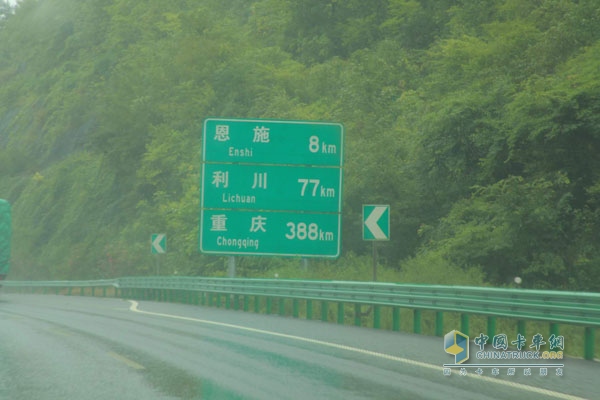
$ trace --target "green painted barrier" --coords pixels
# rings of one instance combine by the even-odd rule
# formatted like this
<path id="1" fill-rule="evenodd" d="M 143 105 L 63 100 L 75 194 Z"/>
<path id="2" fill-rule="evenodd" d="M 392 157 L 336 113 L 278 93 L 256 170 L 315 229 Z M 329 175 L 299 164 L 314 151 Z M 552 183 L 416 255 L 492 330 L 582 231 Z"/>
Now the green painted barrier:
<path id="1" fill-rule="evenodd" d="M 3 281 L 5 288 L 12 291 L 44 292 L 51 288 L 57 293 L 78 289 L 81 296 L 88 287 L 92 295 L 96 295 L 96 288 L 102 288 L 102 295 L 107 297 L 107 290 L 113 287 L 114 296 L 144 298 L 197 304 L 199 295 L 201 304 L 221 306 L 221 297 L 225 296 L 225 308 L 231 308 L 230 300 L 234 300 L 233 309 L 239 309 L 238 300 L 243 297 L 243 309 L 248 311 L 251 298 L 256 312 L 272 313 L 272 300 L 276 299 L 280 315 L 286 315 L 285 302 L 292 299 L 292 316 L 300 317 L 300 302 L 304 302 L 306 319 L 313 319 L 313 301 L 321 305 L 321 321 L 329 321 L 329 303 L 337 303 L 337 323 L 344 323 L 344 304 L 354 305 L 354 325 L 362 325 L 364 317 L 372 318 L 374 328 L 382 328 L 382 308 L 390 307 L 392 314 L 391 330 L 400 330 L 400 309 L 413 310 L 413 333 L 420 333 L 432 323 L 434 335 L 444 335 L 444 313 L 459 313 L 461 330 L 468 335 L 470 326 L 470 316 L 484 316 L 487 320 L 487 335 L 492 338 L 496 333 L 497 318 L 516 320 L 518 333 L 524 335 L 529 322 L 548 322 L 550 334 L 558 335 L 560 324 L 583 326 L 584 358 L 590 360 L 594 359 L 595 330 L 600 326 L 600 294 L 576 292 L 455 286 L 381 283 L 373 282 L 320 281 L 274 279 L 253 279 L 186 277 L 127 277 L 111 280 L 73 281 Z M 424 311 L 435 313 L 434 322 L 423 323 Z M 261 303 L 266 305 L 266 310 L 261 309 Z M 368 306 L 364 313 L 361 306 Z"/>

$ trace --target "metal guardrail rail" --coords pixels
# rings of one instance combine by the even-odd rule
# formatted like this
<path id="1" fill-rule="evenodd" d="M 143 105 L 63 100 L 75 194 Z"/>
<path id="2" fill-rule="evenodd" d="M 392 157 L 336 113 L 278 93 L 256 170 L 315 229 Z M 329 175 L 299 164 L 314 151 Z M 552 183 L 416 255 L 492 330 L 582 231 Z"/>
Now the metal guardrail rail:
<path id="1" fill-rule="evenodd" d="M 107 279 L 109 280 L 65 281 L 14 281 L 8 280 L 3 282 L 3 285 L 7 287 L 20 288 L 66 288 L 71 287 L 75 288 L 90 287 L 101 287 L 110 286 L 119 287 L 118 279 Z"/>
<path id="2" fill-rule="evenodd" d="M 178 299 L 197 304 L 219 305 L 223 296 L 227 308 L 233 307 L 238 309 L 241 301 L 246 312 L 252 299 L 256 313 L 261 298 L 265 298 L 267 313 L 271 313 L 273 298 L 278 300 L 280 314 L 285 315 L 285 299 L 291 299 L 293 317 L 298 317 L 299 301 L 306 301 L 306 317 L 312 319 L 313 302 L 321 302 L 321 320 L 328 321 L 329 302 L 337 303 L 338 323 L 344 323 L 344 304 L 354 305 L 355 325 L 361 325 L 362 305 L 370 306 L 373 314 L 373 326 L 378 329 L 381 324 L 381 307 L 392 307 L 392 330 L 399 330 L 400 309 L 413 309 L 413 331 L 421 334 L 421 312 L 425 310 L 435 311 L 435 335 L 443 336 L 443 312 L 455 312 L 461 314 L 461 331 L 468 335 L 470 315 L 487 316 L 487 334 L 491 337 L 496 333 L 496 317 L 517 319 L 519 330 L 525 332 L 525 321 L 541 321 L 550 323 L 550 332 L 558 336 L 559 324 L 584 326 L 584 358 L 592 360 L 594 356 L 595 331 L 600 325 L 600 293 L 589 293 L 477 287 L 338 281 L 310 281 L 306 280 L 182 277 L 126 277 L 118 279 L 87 281 L 3 281 L 6 288 L 55 289 L 57 294 L 61 288 L 66 289 L 70 295 L 73 288 L 80 288 L 80 294 L 85 294 L 84 288 L 91 288 L 93 296 L 97 287 L 102 288 L 105 297 L 107 288 L 113 288 L 115 296 L 160 300 Z"/>

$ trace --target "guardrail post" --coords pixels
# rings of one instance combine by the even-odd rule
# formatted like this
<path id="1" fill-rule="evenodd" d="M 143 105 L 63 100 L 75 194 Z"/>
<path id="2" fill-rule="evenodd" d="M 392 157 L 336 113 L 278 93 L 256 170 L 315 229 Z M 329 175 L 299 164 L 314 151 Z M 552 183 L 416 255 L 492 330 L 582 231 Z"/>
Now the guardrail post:
<path id="1" fill-rule="evenodd" d="M 292 303 L 293 312 L 292 314 L 294 318 L 298 318 L 299 316 L 299 300 L 296 298 L 295 297 L 292 301 L 293 305 Z"/>
<path id="2" fill-rule="evenodd" d="M 525 320 L 518 320 L 517 323 L 517 334 L 521 334 L 526 337 L 526 324 Z"/>
<path id="3" fill-rule="evenodd" d="M 344 324 L 344 303 L 342 302 L 338 302 L 338 307 L 337 320 L 338 324 Z"/>
<path id="4" fill-rule="evenodd" d="M 255 297 L 254 295 L 254 311 L 255 313 L 259 313 L 260 311 L 260 298 L 257 294 Z"/>
<path id="5" fill-rule="evenodd" d="M 230 309 L 231 307 L 231 295 L 227 294 L 225 296 L 225 307 L 226 309 Z"/>
<path id="6" fill-rule="evenodd" d="M 279 315 L 281 316 L 285 316 L 285 298 L 278 298 L 279 311 Z"/>
<path id="7" fill-rule="evenodd" d="M 559 335 L 559 324 L 555 323 L 550 323 L 550 335 L 560 336 Z"/>
<path id="8" fill-rule="evenodd" d="M 354 315 L 355 313 L 354 324 L 356 326 L 361 326 L 361 305 L 357 303 L 355 304 L 355 308 Z"/>
<path id="9" fill-rule="evenodd" d="M 584 358 L 587 360 L 594 360 L 595 331 L 595 327 L 585 327 L 584 340 Z"/>
<path id="10" fill-rule="evenodd" d="M 400 308 L 398 307 L 393 307 L 392 314 L 392 330 L 395 331 L 400 331 Z"/>
<path id="11" fill-rule="evenodd" d="M 469 315 L 465 313 L 462 313 L 461 316 L 461 332 L 468 336 L 469 334 Z"/>
<path id="12" fill-rule="evenodd" d="M 313 311 L 312 300 L 308 299 L 306 301 L 306 319 L 308 320 L 312 320 L 313 316 Z"/>
<path id="13" fill-rule="evenodd" d="M 443 324 L 443 312 L 441 311 L 437 311 L 436 314 L 435 331 L 435 335 L 439 337 L 443 336 L 444 327 Z"/>
<path id="14" fill-rule="evenodd" d="M 381 309 L 380 305 L 374 305 L 373 312 L 373 328 L 376 329 L 380 329 L 381 321 Z"/>
<path id="15" fill-rule="evenodd" d="M 322 301 L 321 304 L 321 319 L 323 322 L 327 322 L 328 320 L 328 302 L 326 301 Z"/>
<path id="16" fill-rule="evenodd" d="M 421 310 L 416 308 L 413 312 L 413 329 L 414 333 L 419 334 L 421 333 Z"/>
<path id="17" fill-rule="evenodd" d="M 490 316 L 488 316 L 487 323 L 487 334 L 488 336 L 493 338 L 496 334 L 496 317 Z"/>
<path id="18" fill-rule="evenodd" d="M 272 308 L 272 299 L 270 296 L 266 298 L 266 314 L 271 314 Z"/>
<path id="19" fill-rule="evenodd" d="M 243 301 L 243 310 L 244 312 L 248 312 L 249 310 L 249 297 L 251 296 L 245 295 L 244 294 Z"/>

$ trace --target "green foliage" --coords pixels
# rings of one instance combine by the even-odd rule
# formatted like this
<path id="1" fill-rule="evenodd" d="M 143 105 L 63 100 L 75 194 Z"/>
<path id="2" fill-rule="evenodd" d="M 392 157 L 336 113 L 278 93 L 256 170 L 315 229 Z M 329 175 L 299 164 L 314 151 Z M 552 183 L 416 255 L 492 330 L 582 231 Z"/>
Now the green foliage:
<path id="1" fill-rule="evenodd" d="M 459 266 L 480 265 L 488 281 L 508 284 L 516 275 L 522 278 L 526 287 L 542 287 L 548 285 L 555 287 L 571 288 L 568 279 L 577 275 L 571 270 L 572 264 L 569 258 L 569 249 L 574 236 L 573 227 L 575 216 L 572 209 L 572 197 L 568 191 L 568 179 L 563 174 L 550 181 L 543 179 L 527 182 L 522 177 L 510 177 L 490 186 L 481 188 L 469 198 L 455 203 L 451 211 L 431 233 L 424 229 L 422 233 L 428 236 L 429 246 L 436 254 L 442 254 L 451 262 Z"/>
<path id="2" fill-rule="evenodd" d="M 405 283 L 439 284 L 444 285 L 464 285 L 481 286 L 485 285 L 485 280 L 482 272 L 478 266 L 473 266 L 463 267 L 464 264 L 457 264 L 450 260 L 443 257 L 437 252 L 428 252 L 418 257 L 407 259 L 401 264 L 400 282 Z"/>
<path id="3" fill-rule="evenodd" d="M 524 286 L 600 290 L 600 247 L 597 243 L 600 217 L 600 86 L 598 76 L 600 61 L 600 9 L 595 0 L 566 1 L 558 0 L 449 1 L 431 0 L 225 0 L 127 1 L 23 0 L 12 14 L 0 0 L 0 195 L 13 203 L 14 236 L 13 273 L 24 278 L 89 278 L 155 273 L 195 275 L 225 275 L 226 259 L 197 253 L 199 174 L 202 119 L 210 116 L 342 121 L 346 131 L 343 213 L 343 257 L 337 261 L 312 261 L 307 271 L 294 259 L 240 258 L 239 272 L 248 276 L 272 275 L 273 271 L 291 277 L 370 280 L 371 246 L 362 241 L 361 211 L 363 203 L 391 204 L 391 242 L 378 244 L 379 279 L 452 284 L 508 284 L 515 275 L 523 277 Z M 149 236 L 159 232 L 167 233 L 169 253 L 159 258 L 150 256 Z"/>

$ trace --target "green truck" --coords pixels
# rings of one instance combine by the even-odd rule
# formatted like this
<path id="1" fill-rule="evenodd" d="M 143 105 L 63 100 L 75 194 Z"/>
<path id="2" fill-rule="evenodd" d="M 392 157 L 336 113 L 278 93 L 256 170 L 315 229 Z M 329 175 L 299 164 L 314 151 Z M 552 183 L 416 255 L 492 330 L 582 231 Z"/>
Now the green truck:
<path id="1" fill-rule="evenodd" d="M 7 201 L 0 199 L 0 281 L 4 280 L 9 271 L 10 263 L 11 226 L 11 212 L 10 205 Z"/>

